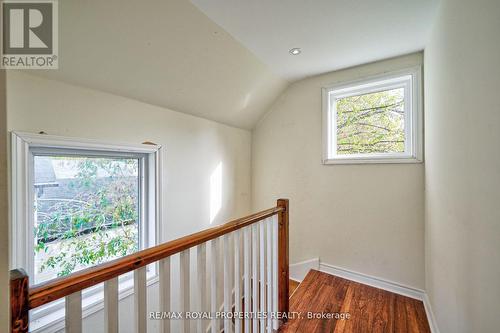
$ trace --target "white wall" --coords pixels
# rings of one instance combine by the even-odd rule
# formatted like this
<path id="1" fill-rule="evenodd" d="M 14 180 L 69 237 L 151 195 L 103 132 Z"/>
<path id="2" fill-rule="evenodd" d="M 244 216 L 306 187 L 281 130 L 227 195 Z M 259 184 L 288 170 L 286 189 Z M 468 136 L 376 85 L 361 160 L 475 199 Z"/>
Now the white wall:
<path id="1" fill-rule="evenodd" d="M 466 333 L 474 332 L 483 333 L 498 332 L 500 325 L 500 209 L 500 105 L 499 101 L 500 73 L 500 2 L 496 0 L 443 0 L 429 44 L 425 51 L 426 135 L 426 170 L 425 175 L 426 197 L 426 287 L 441 332 Z"/>
<path id="2" fill-rule="evenodd" d="M 7 83 L 8 130 L 35 132 L 43 131 L 49 134 L 96 139 L 112 142 L 140 143 L 149 140 L 164 146 L 164 191 L 163 195 L 165 240 L 171 240 L 237 217 L 245 216 L 250 212 L 251 140 L 250 132 L 122 97 L 29 75 L 19 72 L 9 72 Z M 219 164 L 222 163 L 222 208 L 215 218 L 214 222 L 210 225 L 210 177 Z M 91 320 L 85 322 L 91 332 L 98 332 L 102 327 L 102 320 Z M 126 312 L 133 304 L 130 298 L 122 307 L 124 318 L 133 319 Z M 149 291 L 152 296 L 158 295 L 153 288 Z M 133 325 L 129 323 L 123 326 L 131 329 Z M 99 318 L 103 314 L 98 314 L 92 318 Z M 156 305 L 156 296 L 151 302 Z"/>
<path id="3" fill-rule="evenodd" d="M 242 216 L 250 211 L 250 155 L 251 133 L 247 131 L 118 96 L 37 77 L 18 72 L 9 72 L 7 86 L 8 96 L 8 130 L 24 131 L 36 133 L 43 131 L 49 134 L 75 137 L 90 138 L 113 142 L 141 143 L 148 140 L 160 144 L 164 147 L 164 189 L 163 202 L 166 215 L 165 220 L 167 239 L 172 239 L 210 226 L 210 177 L 218 165 L 222 162 L 223 176 L 223 194 L 222 209 L 216 218 L 214 223 L 225 221 L 229 218 Z"/>
<path id="4" fill-rule="evenodd" d="M 321 88 L 328 84 L 361 78 L 365 76 L 421 64 L 423 56 L 419 53 L 304 79 L 289 86 L 257 126 L 253 134 L 253 209 L 259 209 L 271 205 L 276 197 L 290 198 L 290 240 L 291 264 L 318 256 L 324 262 L 348 269 L 419 288 L 424 288 L 424 194 L 423 164 L 341 165 L 323 165 L 321 161 Z"/>

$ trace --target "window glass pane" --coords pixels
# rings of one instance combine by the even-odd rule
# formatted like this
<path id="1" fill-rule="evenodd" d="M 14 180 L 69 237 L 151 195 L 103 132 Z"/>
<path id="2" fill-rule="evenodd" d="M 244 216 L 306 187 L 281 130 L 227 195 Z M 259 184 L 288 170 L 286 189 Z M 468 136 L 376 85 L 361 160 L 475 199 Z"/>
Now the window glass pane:
<path id="1" fill-rule="evenodd" d="M 404 88 L 399 88 L 378 92 L 336 99 L 337 125 L 337 154 L 341 155 L 375 153 L 401 153 L 405 151 L 405 147 L 404 112 L 405 108 L 404 101 Z"/>
<path id="2" fill-rule="evenodd" d="M 138 229 L 140 200 L 139 195 L 139 158 L 109 158 L 77 156 L 53 156 L 34 156 L 34 159 L 34 254 L 34 282 L 39 283 L 60 276 L 64 276 L 81 269 L 111 260 L 137 251 L 139 247 Z"/>

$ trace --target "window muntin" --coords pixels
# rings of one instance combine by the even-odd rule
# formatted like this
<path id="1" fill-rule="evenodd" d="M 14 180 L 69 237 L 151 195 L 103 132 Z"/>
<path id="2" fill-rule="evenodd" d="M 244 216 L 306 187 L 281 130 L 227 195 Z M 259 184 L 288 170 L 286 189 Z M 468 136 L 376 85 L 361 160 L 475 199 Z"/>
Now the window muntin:
<path id="1" fill-rule="evenodd" d="M 376 163 L 417 162 L 421 161 L 421 141 L 420 134 L 421 128 L 420 113 L 419 78 L 420 68 L 385 75 L 360 81 L 329 87 L 323 89 L 323 138 L 324 142 L 323 159 L 324 164 L 347 163 Z"/>
<path id="2" fill-rule="evenodd" d="M 33 197 L 34 259 L 33 282 L 37 284 L 59 276 L 63 276 L 134 252 L 141 248 L 139 233 L 141 222 L 140 210 L 142 203 L 140 168 L 143 156 L 128 157 L 106 156 L 92 156 L 88 154 L 69 155 L 59 154 L 44 154 L 33 152 L 33 181 L 32 185 Z"/>

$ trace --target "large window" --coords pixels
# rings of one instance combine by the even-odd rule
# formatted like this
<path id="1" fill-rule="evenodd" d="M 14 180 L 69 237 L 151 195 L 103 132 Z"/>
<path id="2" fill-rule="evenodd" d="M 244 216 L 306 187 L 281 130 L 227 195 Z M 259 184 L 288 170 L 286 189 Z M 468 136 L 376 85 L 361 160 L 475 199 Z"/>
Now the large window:
<path id="1" fill-rule="evenodd" d="M 29 275 L 31 284 L 38 284 L 133 253 L 156 244 L 159 231 L 160 208 L 158 204 L 160 192 L 160 147 L 155 145 L 128 145 L 99 143 L 92 140 L 66 138 L 37 134 L 13 133 L 12 138 L 12 267 L 25 269 Z M 63 300 L 34 311 L 31 315 L 34 327 L 43 327 L 44 323 L 62 319 Z M 96 305 L 102 300 L 101 287 L 97 286 L 84 291 L 84 306 Z M 132 286 L 131 275 L 120 276 L 120 290 L 125 293 Z M 148 266 L 148 278 L 156 277 L 156 267 Z"/>
<path id="2" fill-rule="evenodd" d="M 61 276 L 132 253 L 143 247 L 139 239 L 139 230 L 145 224 L 139 212 L 146 199 L 140 190 L 142 179 L 140 175 L 143 155 L 134 154 L 129 157 L 109 155 L 95 157 L 89 152 L 78 152 L 73 155 L 53 149 L 47 151 L 32 149 L 33 158 L 32 171 L 34 176 L 30 189 L 33 193 L 33 206 L 34 260 L 33 279 L 36 284 Z"/>
<path id="3" fill-rule="evenodd" d="M 376 163 L 417 162 L 421 161 L 421 126 L 420 67 L 411 70 L 388 74 L 364 80 L 323 88 L 323 114 L 324 144 L 323 159 L 324 163 Z"/>

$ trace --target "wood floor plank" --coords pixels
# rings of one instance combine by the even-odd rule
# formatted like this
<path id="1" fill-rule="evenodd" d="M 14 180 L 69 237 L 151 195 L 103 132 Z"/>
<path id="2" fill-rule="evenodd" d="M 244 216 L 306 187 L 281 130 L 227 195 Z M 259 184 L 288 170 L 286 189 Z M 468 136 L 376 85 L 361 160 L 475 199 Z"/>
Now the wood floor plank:
<path id="1" fill-rule="evenodd" d="M 317 271 L 311 270 L 296 290 L 290 300 L 290 311 L 302 313 L 302 318 L 291 319 L 281 328 L 279 332 L 292 333 L 398 333 L 431 333 L 422 302 L 414 299 L 362 284 Z M 349 313 L 351 318 L 347 320 L 327 319 L 308 319 L 306 315 L 308 311 L 319 313 Z"/>
<path id="2" fill-rule="evenodd" d="M 334 276 L 330 276 L 328 283 L 331 290 L 330 294 L 328 297 L 328 303 L 323 311 L 329 313 L 341 313 L 344 302 L 349 285 L 349 281 L 344 279 L 340 279 Z M 320 326 L 322 332 L 335 332 L 337 324 L 341 322 L 335 319 L 331 319 L 322 321 Z"/>
<path id="3" fill-rule="evenodd" d="M 376 298 L 377 306 L 374 311 L 374 317 L 372 327 L 372 333 L 395 333 L 394 328 L 394 320 L 390 314 L 394 312 L 394 304 L 396 295 L 392 293 L 379 289 L 377 289 L 377 293 Z"/>
<path id="4" fill-rule="evenodd" d="M 305 312 L 311 311 L 312 312 L 321 312 L 325 307 L 328 301 L 327 296 L 331 293 L 333 288 L 327 285 L 323 284 L 318 290 L 318 292 L 315 297 L 314 301 L 310 304 L 310 308 L 307 308 Z M 297 321 L 297 332 L 323 332 L 321 329 L 321 319 L 308 319 Z M 302 313 L 307 316 L 304 312 Z"/>
<path id="5" fill-rule="evenodd" d="M 347 288 L 346 292 L 341 308 L 340 313 L 348 313 L 350 314 L 352 310 L 352 306 L 355 286 L 352 285 L 350 281 L 346 280 L 347 282 Z M 349 321 L 345 320 L 341 320 L 336 323 L 335 329 L 334 333 L 344 333 L 346 329 L 346 323 Z"/>
<path id="6" fill-rule="evenodd" d="M 405 300 L 402 296 L 398 295 L 397 294 L 395 301 L 395 311 L 394 315 L 395 331 L 398 332 L 406 332 L 408 328 L 407 320 L 408 322 L 407 316 Z"/>
<path id="7" fill-rule="evenodd" d="M 352 319 L 346 321 L 344 331 L 345 333 L 360 332 L 370 332 L 370 317 L 371 313 L 370 312 L 374 307 L 373 303 L 372 294 L 373 293 L 372 289 L 366 288 L 362 284 L 351 281 L 351 288 L 353 288 L 353 298 L 351 302 L 351 308 L 349 312 Z"/>
<path id="8" fill-rule="evenodd" d="M 315 292 L 314 287 L 316 284 L 321 282 L 320 280 L 324 279 L 324 277 L 320 277 L 319 272 L 312 269 L 306 276 L 304 280 L 301 282 L 300 286 L 293 295 L 295 296 L 290 299 L 290 308 L 300 308 L 301 303 L 306 302 L 308 298 L 312 297 Z"/>
<path id="9" fill-rule="evenodd" d="M 419 324 L 419 330 L 423 332 L 431 332 L 428 320 L 426 314 L 425 307 L 422 301 L 417 300 L 413 300 L 414 304 L 415 302 L 415 307 Z"/>
<path id="10" fill-rule="evenodd" d="M 322 275 L 317 271 L 310 271 L 304 280 L 301 284 L 292 298 L 290 309 L 296 309 L 290 311 L 303 313 L 304 314 L 308 311 L 313 311 L 319 298 L 322 296 L 320 288 L 324 285 L 325 281 L 328 277 L 327 275 Z M 308 324 L 306 320 L 293 319 L 289 321 L 287 325 L 288 327 L 287 332 L 306 332 L 304 327 L 300 327 Z"/>

